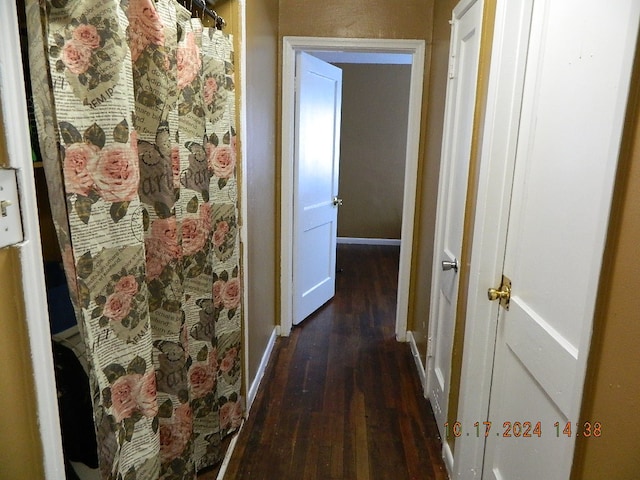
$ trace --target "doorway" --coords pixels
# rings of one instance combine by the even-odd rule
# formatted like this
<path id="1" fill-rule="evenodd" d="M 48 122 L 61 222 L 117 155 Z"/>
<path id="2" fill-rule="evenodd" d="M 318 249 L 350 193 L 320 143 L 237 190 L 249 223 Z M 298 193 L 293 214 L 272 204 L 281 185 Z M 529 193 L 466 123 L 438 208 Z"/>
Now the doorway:
<path id="1" fill-rule="evenodd" d="M 299 37 L 285 37 L 283 50 L 282 145 L 281 182 L 281 253 L 280 257 L 281 281 L 281 316 L 280 335 L 289 336 L 293 323 L 293 252 L 290 240 L 294 230 L 293 202 L 294 182 L 295 86 L 295 62 L 297 52 L 325 52 L 403 54 L 411 57 L 411 70 L 408 121 L 403 200 L 398 295 L 395 333 L 398 341 L 407 341 L 407 319 L 413 233 L 416 196 L 420 118 L 425 44 L 423 40 L 388 40 Z"/>

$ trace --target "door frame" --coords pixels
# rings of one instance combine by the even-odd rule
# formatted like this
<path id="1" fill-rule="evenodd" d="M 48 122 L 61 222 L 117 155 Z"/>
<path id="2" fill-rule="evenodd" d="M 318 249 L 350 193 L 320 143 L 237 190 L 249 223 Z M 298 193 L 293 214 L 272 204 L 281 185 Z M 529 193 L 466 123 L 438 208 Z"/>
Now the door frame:
<path id="1" fill-rule="evenodd" d="M 292 330 L 293 308 L 293 252 L 291 239 L 294 231 L 293 218 L 295 111 L 295 60 L 297 51 L 344 51 L 362 53 L 399 53 L 412 55 L 406 156 L 399 273 L 395 332 L 398 341 L 407 341 L 407 325 L 411 263 L 413 248 L 414 217 L 416 204 L 419 151 L 425 48 L 425 40 L 406 40 L 284 36 L 283 41 L 282 93 L 282 141 L 280 195 L 280 318 L 279 335 L 288 336 Z"/>
<path id="2" fill-rule="evenodd" d="M 42 463 L 46 479 L 64 478 L 65 473 L 61 433 L 48 312 L 36 193 L 24 82 L 17 12 L 15 2 L 0 2 L 0 17 L 3 28 L 0 28 L 0 57 L 4 62 L 0 61 L 0 93 L 4 120 L 4 126 L 9 164 L 8 168 L 16 169 L 19 186 L 20 207 L 24 237 L 22 242 L 12 247 L 19 251 L 19 255 L 24 311 L 28 332 L 36 405 L 36 412 L 43 458 Z"/>

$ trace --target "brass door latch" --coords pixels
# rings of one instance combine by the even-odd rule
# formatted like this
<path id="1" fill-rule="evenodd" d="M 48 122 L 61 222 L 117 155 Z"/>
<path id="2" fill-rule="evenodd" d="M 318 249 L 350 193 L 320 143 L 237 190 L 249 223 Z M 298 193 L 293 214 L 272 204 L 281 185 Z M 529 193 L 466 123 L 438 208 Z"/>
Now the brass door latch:
<path id="1" fill-rule="evenodd" d="M 491 301 L 499 300 L 500 305 L 507 310 L 509 309 L 510 300 L 511 294 L 511 288 L 512 284 L 510 279 L 503 275 L 502 278 L 502 283 L 498 289 L 492 288 L 488 288 L 488 299 Z"/>

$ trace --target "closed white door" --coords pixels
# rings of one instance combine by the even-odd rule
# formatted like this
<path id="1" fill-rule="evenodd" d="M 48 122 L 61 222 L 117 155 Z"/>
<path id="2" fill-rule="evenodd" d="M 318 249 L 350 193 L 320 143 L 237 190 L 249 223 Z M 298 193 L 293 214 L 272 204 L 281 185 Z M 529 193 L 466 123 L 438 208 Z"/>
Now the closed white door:
<path id="1" fill-rule="evenodd" d="M 614 435 L 596 419 L 579 418 L 596 297 L 633 58 L 640 16 L 640 3 L 635 0 L 606 1 L 602 0 L 534 0 L 513 182 L 503 274 L 512 281 L 509 309 L 500 308 L 488 420 L 479 419 L 479 429 L 465 424 L 459 434 L 486 437 L 483 475 L 484 479 L 563 480 L 570 476 L 576 436 Z"/>
<path id="2" fill-rule="evenodd" d="M 336 246 L 337 224 L 339 155 L 342 85 L 342 72 L 339 68 L 303 52 L 298 52 L 296 60 L 296 128 L 294 170 L 293 298 L 293 323 L 298 324 L 335 295 Z"/>
<path id="3" fill-rule="evenodd" d="M 429 331 L 430 345 L 427 361 L 427 391 L 442 436 L 446 420 L 457 297 L 458 293 L 459 266 L 458 262 L 461 252 L 474 113 L 479 56 L 480 32 L 482 20 L 482 0 L 464 0 L 457 5 L 453 12 L 449 80 L 447 88 L 446 113 L 439 187 L 435 253 L 433 267 Z"/>

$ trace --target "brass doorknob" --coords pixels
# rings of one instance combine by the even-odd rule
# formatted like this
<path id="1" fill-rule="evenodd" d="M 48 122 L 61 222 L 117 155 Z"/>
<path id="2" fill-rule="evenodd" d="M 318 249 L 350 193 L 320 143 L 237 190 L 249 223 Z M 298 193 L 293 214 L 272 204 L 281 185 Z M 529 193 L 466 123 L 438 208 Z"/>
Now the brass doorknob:
<path id="1" fill-rule="evenodd" d="M 500 299 L 509 299 L 510 297 L 510 290 L 507 286 L 503 289 L 488 288 L 488 299 L 492 301 L 494 301 Z"/>
<path id="2" fill-rule="evenodd" d="M 488 299 L 491 301 L 499 300 L 500 305 L 507 310 L 509 310 L 510 301 L 512 285 L 511 280 L 507 277 L 503 275 L 501 284 L 499 288 L 489 288 L 487 293 L 488 295 Z"/>

